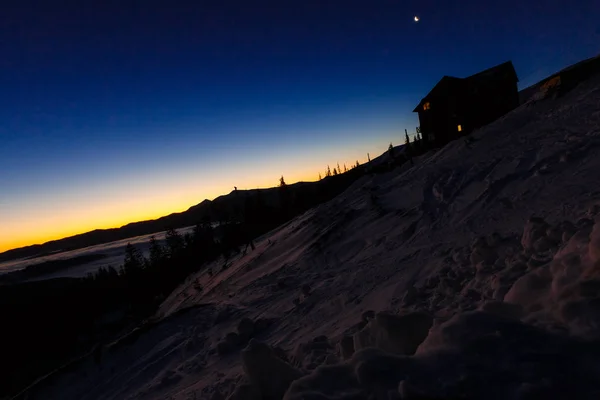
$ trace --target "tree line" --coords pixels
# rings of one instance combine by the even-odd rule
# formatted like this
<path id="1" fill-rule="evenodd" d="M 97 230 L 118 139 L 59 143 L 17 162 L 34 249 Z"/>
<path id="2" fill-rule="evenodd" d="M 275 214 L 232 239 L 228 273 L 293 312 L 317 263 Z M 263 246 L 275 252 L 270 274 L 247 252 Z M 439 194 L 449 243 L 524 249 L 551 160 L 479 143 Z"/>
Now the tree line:
<path id="1" fill-rule="evenodd" d="M 87 351 L 101 343 L 108 343 L 120 333 L 150 316 L 167 296 L 190 275 L 205 268 L 213 268 L 206 273 L 216 276 L 220 270 L 228 266 L 232 257 L 255 249 L 255 241 L 260 236 L 313 207 L 335 197 L 366 173 L 376 173 L 380 171 L 357 162 L 349 168 L 338 163 L 331 169 L 328 165 L 323 180 L 303 185 L 288 185 L 282 175 L 277 187 L 272 189 L 245 191 L 234 208 L 213 210 L 217 220 L 204 219 L 196 223 L 193 232 L 182 234 L 174 229 L 167 230 L 162 241 L 152 236 L 146 255 L 132 244 L 126 245 L 123 263 L 118 267 L 103 267 L 84 278 L 65 278 L 0 286 L 0 319 L 3 323 L 0 351 L 5 362 L 0 365 L 0 396 L 11 393 L 70 359 Z M 382 172 L 408 161 L 425 149 L 416 137 L 403 152 L 396 153 L 392 145 L 389 150 L 391 163 L 382 166 Z M 198 285 L 194 286 L 199 291 L 205 290 Z"/>

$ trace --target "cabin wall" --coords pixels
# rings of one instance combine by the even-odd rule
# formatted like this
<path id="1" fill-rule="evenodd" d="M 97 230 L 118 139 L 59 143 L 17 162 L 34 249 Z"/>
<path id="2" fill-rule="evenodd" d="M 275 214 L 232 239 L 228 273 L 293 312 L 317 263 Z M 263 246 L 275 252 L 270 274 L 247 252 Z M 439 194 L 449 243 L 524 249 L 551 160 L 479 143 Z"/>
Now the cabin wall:
<path id="1" fill-rule="evenodd" d="M 470 125 L 469 121 L 466 114 L 466 93 L 464 89 L 455 88 L 456 95 L 447 94 L 436 98 L 427 99 L 431 104 L 430 110 L 422 110 L 418 112 L 422 137 L 431 144 L 437 146 L 441 146 L 467 133 Z M 461 131 L 458 130 L 458 125 L 461 125 Z M 430 137 L 433 133 L 433 139 Z"/>
<path id="2" fill-rule="evenodd" d="M 454 87 L 452 91 L 448 91 L 433 98 L 426 98 L 425 101 L 429 101 L 432 107 L 428 110 L 421 109 L 418 113 L 423 138 L 433 146 L 442 146 L 450 141 L 470 133 L 475 129 L 490 123 L 507 113 L 519 105 L 519 97 L 516 82 L 512 79 L 491 79 Z M 459 132 L 458 125 L 462 126 Z"/>
<path id="3" fill-rule="evenodd" d="M 517 84 L 513 81 L 499 80 L 493 80 L 477 85 L 477 90 L 470 102 L 472 106 L 469 113 L 469 118 L 472 128 L 475 129 L 490 123 L 514 109 L 519 105 L 519 100 Z"/>
<path id="4" fill-rule="evenodd" d="M 429 143 L 434 145 L 438 145 L 447 141 L 448 121 L 448 107 L 445 101 L 441 100 L 436 101 L 431 101 L 432 105 L 432 108 L 428 110 L 423 110 L 419 111 L 419 118 L 422 137 Z"/>

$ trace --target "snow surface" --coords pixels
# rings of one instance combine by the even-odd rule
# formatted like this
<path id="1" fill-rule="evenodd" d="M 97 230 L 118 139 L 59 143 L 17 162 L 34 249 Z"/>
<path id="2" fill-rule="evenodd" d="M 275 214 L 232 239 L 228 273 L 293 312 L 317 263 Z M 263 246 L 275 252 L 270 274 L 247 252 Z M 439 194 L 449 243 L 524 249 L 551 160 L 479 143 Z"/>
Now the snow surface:
<path id="1" fill-rule="evenodd" d="M 191 278 L 164 301 L 152 323 L 116 343 L 105 347 L 99 363 L 91 356 L 43 380 L 26 392 L 30 399 L 281 399 L 515 398 L 600 398 L 600 204 L 600 77 L 591 78 L 562 97 L 531 101 L 472 135 L 472 141 L 459 140 L 388 173 L 363 177 L 338 197 L 298 217 L 257 242 L 256 250 L 223 266 L 223 260 Z"/>

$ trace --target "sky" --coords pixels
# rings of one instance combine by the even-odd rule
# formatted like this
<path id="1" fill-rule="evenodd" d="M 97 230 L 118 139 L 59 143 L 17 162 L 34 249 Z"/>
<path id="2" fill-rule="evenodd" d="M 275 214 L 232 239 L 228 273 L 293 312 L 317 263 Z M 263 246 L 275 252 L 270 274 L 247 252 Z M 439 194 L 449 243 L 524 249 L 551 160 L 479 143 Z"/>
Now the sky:
<path id="1" fill-rule="evenodd" d="M 184 210 L 206 198 L 211 199 L 233 190 L 275 186 L 282 174 L 288 183 L 315 179 L 329 165 L 360 162 L 387 149 L 389 143 L 402 144 L 405 129 L 412 133 L 419 120 L 411 110 L 443 75 L 463 77 L 512 59 L 523 88 L 570 64 L 600 53 L 600 3 L 594 0 L 563 1 L 411 0 L 275 0 L 171 1 L 145 0 L 35 1 L 22 0 L 3 3 L 0 15 L 0 251 L 102 228 L 108 228 Z"/>

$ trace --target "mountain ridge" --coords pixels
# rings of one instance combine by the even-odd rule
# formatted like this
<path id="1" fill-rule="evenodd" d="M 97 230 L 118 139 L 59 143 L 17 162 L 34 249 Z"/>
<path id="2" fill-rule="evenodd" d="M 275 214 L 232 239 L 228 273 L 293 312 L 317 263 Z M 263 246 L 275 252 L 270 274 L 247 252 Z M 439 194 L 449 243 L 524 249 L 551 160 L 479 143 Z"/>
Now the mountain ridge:
<path id="1" fill-rule="evenodd" d="M 256 201 L 258 197 L 270 206 L 279 206 L 278 187 L 256 189 L 235 190 L 211 200 L 206 199 L 197 204 L 190 206 L 187 210 L 173 213 L 154 219 L 132 222 L 119 227 L 104 229 L 97 229 L 40 244 L 36 244 L 8 250 L 0 254 L 0 263 L 25 258 L 35 258 L 54 253 L 79 249 L 91 246 L 158 232 L 173 228 L 174 229 L 186 227 L 208 219 L 214 222 L 222 221 L 241 216 L 244 205 L 247 201 Z M 301 196 L 315 192 L 330 180 L 341 176 L 333 177 L 319 181 L 311 182 L 298 182 L 287 186 L 294 196 Z"/>

